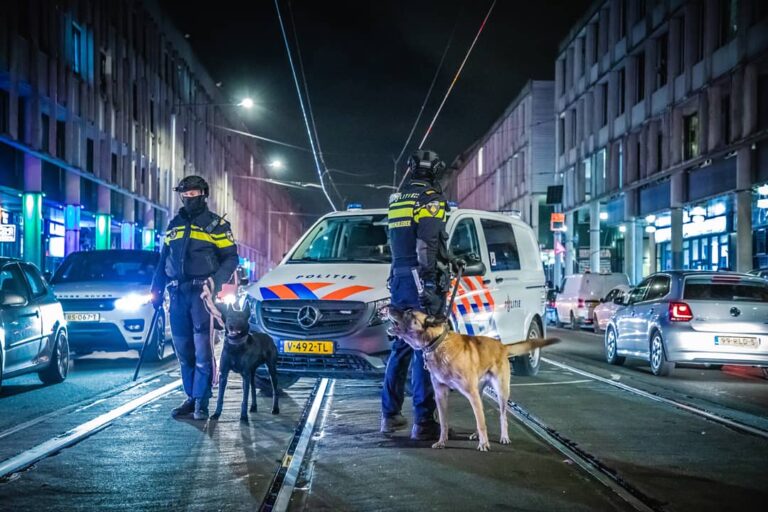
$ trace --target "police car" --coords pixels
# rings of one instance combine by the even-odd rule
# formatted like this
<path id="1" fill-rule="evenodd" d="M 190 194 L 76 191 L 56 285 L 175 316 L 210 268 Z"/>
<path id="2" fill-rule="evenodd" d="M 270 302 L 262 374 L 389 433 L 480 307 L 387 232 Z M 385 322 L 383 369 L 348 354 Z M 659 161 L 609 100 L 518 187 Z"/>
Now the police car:
<path id="1" fill-rule="evenodd" d="M 391 347 L 382 311 L 389 303 L 388 278 L 391 258 L 387 234 L 387 209 L 352 209 L 326 215 L 313 225 L 274 269 L 248 288 L 252 327 L 270 334 L 278 346 L 280 383 L 284 388 L 304 376 L 348 377 L 352 378 L 381 377 Z M 450 316 L 453 328 L 462 333 L 495 337 L 507 344 L 544 334 L 545 281 L 537 240 L 532 229 L 516 215 L 455 208 L 449 215 L 446 226 L 451 252 L 468 262 Z M 533 375 L 538 372 L 540 355 L 535 353 L 512 360 L 516 374 Z"/>

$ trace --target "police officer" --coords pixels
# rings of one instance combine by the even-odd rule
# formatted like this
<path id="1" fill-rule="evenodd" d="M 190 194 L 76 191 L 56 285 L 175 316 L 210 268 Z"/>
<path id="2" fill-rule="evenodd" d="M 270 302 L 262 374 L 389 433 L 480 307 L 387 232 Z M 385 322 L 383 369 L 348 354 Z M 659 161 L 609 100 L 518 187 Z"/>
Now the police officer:
<path id="1" fill-rule="evenodd" d="M 389 206 L 388 223 L 392 256 L 393 260 L 390 274 L 391 308 L 405 309 L 418 309 L 430 315 L 438 316 L 443 314 L 445 294 L 449 283 L 447 271 L 448 253 L 446 246 L 445 222 L 448 209 L 437 180 L 445 165 L 434 152 L 419 150 L 409 158 L 410 180 L 400 192 L 392 195 Z M 417 440 L 438 439 L 440 426 L 434 419 L 435 404 L 434 393 L 428 372 L 425 368 L 421 351 L 415 351 L 402 339 L 394 339 L 386 370 L 382 398 L 381 432 L 387 433 L 404 428 L 408 423 L 401 414 L 408 368 L 413 358 L 411 382 L 413 394 L 414 420 L 410 438 Z"/>
<path id="2" fill-rule="evenodd" d="M 161 307 L 166 284 L 170 295 L 170 320 L 174 346 L 180 364 L 183 387 L 187 397 L 183 403 L 172 410 L 172 417 L 192 415 L 197 420 L 208 419 L 208 403 L 210 398 L 213 373 L 212 356 L 212 346 L 210 338 L 210 316 L 200 296 L 204 285 L 211 282 L 214 296 L 231 277 L 239 261 L 236 247 L 229 223 L 208 209 L 206 201 L 209 194 L 209 187 L 206 181 L 198 176 L 187 176 L 180 181 L 174 191 L 179 193 L 183 206 L 169 223 L 159 264 L 154 276 L 151 288 L 155 307 Z"/>

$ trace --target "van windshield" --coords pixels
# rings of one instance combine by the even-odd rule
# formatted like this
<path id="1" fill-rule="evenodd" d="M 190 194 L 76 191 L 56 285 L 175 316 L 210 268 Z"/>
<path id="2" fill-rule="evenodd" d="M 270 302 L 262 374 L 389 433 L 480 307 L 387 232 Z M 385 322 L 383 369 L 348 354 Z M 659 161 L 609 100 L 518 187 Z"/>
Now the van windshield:
<path id="1" fill-rule="evenodd" d="M 347 262 L 370 263 L 389 263 L 391 259 L 387 230 L 387 218 L 385 214 L 332 217 L 323 220 L 310 231 L 288 260 L 289 263 L 310 263 Z"/>

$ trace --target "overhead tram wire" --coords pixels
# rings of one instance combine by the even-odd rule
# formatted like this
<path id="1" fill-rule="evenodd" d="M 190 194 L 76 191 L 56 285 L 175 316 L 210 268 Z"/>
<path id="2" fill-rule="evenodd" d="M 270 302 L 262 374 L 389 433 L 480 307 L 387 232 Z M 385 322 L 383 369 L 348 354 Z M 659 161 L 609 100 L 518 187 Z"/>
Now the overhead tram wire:
<path id="1" fill-rule="evenodd" d="M 313 131 L 319 159 L 323 170 L 322 177 L 327 177 L 337 196 L 344 202 L 345 197 L 340 193 L 332 177 L 328 172 L 327 166 L 325 162 L 316 125 L 306 77 L 298 34 L 293 14 L 292 5 L 292 1 L 288 0 L 288 9 L 295 42 L 297 57 L 299 64 L 299 69 L 301 76 L 304 89 L 304 95 L 306 99 L 307 108 Z"/>
<path id="2" fill-rule="evenodd" d="M 493 0 L 493 1 L 470 46 L 450 85 L 439 106 L 417 149 L 421 149 L 426 141 L 432 130 L 439 115 L 459 77 L 467 61 L 483 30 L 495 5 L 497 0 Z M 397 190 L 400 190 L 408 176 L 410 169 L 407 170 L 398 186 Z"/>
<path id="3" fill-rule="evenodd" d="M 457 27 L 463 11 L 463 6 L 460 11 L 443 52 L 439 63 L 435 71 L 432 81 L 408 136 L 399 154 L 394 162 L 393 177 L 392 186 L 396 186 L 397 168 L 413 136 L 427 104 L 443 66 L 446 57 L 456 32 Z"/>
<path id="4" fill-rule="evenodd" d="M 279 5 L 279 0 L 275 0 L 274 4 L 276 9 L 283 39 L 292 73 L 293 78 L 302 111 L 304 122 L 307 132 L 321 188 L 325 196 L 333 211 L 337 210 L 325 186 L 319 159 L 310 127 L 304 102 L 294 63 Z"/>

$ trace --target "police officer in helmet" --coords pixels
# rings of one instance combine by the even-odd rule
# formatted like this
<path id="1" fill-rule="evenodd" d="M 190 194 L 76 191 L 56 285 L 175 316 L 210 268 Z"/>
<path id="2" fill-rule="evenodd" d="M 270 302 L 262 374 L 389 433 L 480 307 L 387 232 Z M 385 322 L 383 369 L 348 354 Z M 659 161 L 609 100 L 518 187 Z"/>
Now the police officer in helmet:
<path id="1" fill-rule="evenodd" d="M 418 150 L 409 159 L 410 178 L 401 191 L 390 197 L 388 223 L 392 256 L 393 260 L 390 274 L 391 308 L 420 310 L 430 315 L 441 316 L 444 312 L 446 291 L 449 285 L 448 263 L 449 259 L 446 243 L 445 222 L 448 208 L 437 180 L 445 165 L 434 152 Z M 401 413 L 408 369 L 412 359 L 412 380 L 414 419 L 411 438 L 417 440 L 438 439 L 440 425 L 433 419 L 436 406 L 429 374 L 425 368 L 421 351 L 415 351 L 402 339 L 394 339 L 386 370 L 382 398 L 381 432 L 388 433 L 404 428 L 408 423 Z"/>
<path id="2" fill-rule="evenodd" d="M 206 181 L 198 176 L 186 176 L 173 191 L 179 193 L 183 206 L 168 226 L 159 264 L 152 282 L 153 305 L 161 307 L 166 286 L 170 297 L 170 321 L 174 346 L 180 365 L 183 387 L 187 397 L 183 403 L 172 410 L 172 417 L 193 415 L 196 420 L 208 419 L 208 403 L 210 398 L 213 373 L 212 348 L 210 337 L 210 316 L 200 296 L 204 285 L 211 287 L 214 296 L 231 277 L 239 262 L 237 251 L 229 223 L 209 210 L 206 202 L 209 194 L 209 187 Z"/>

